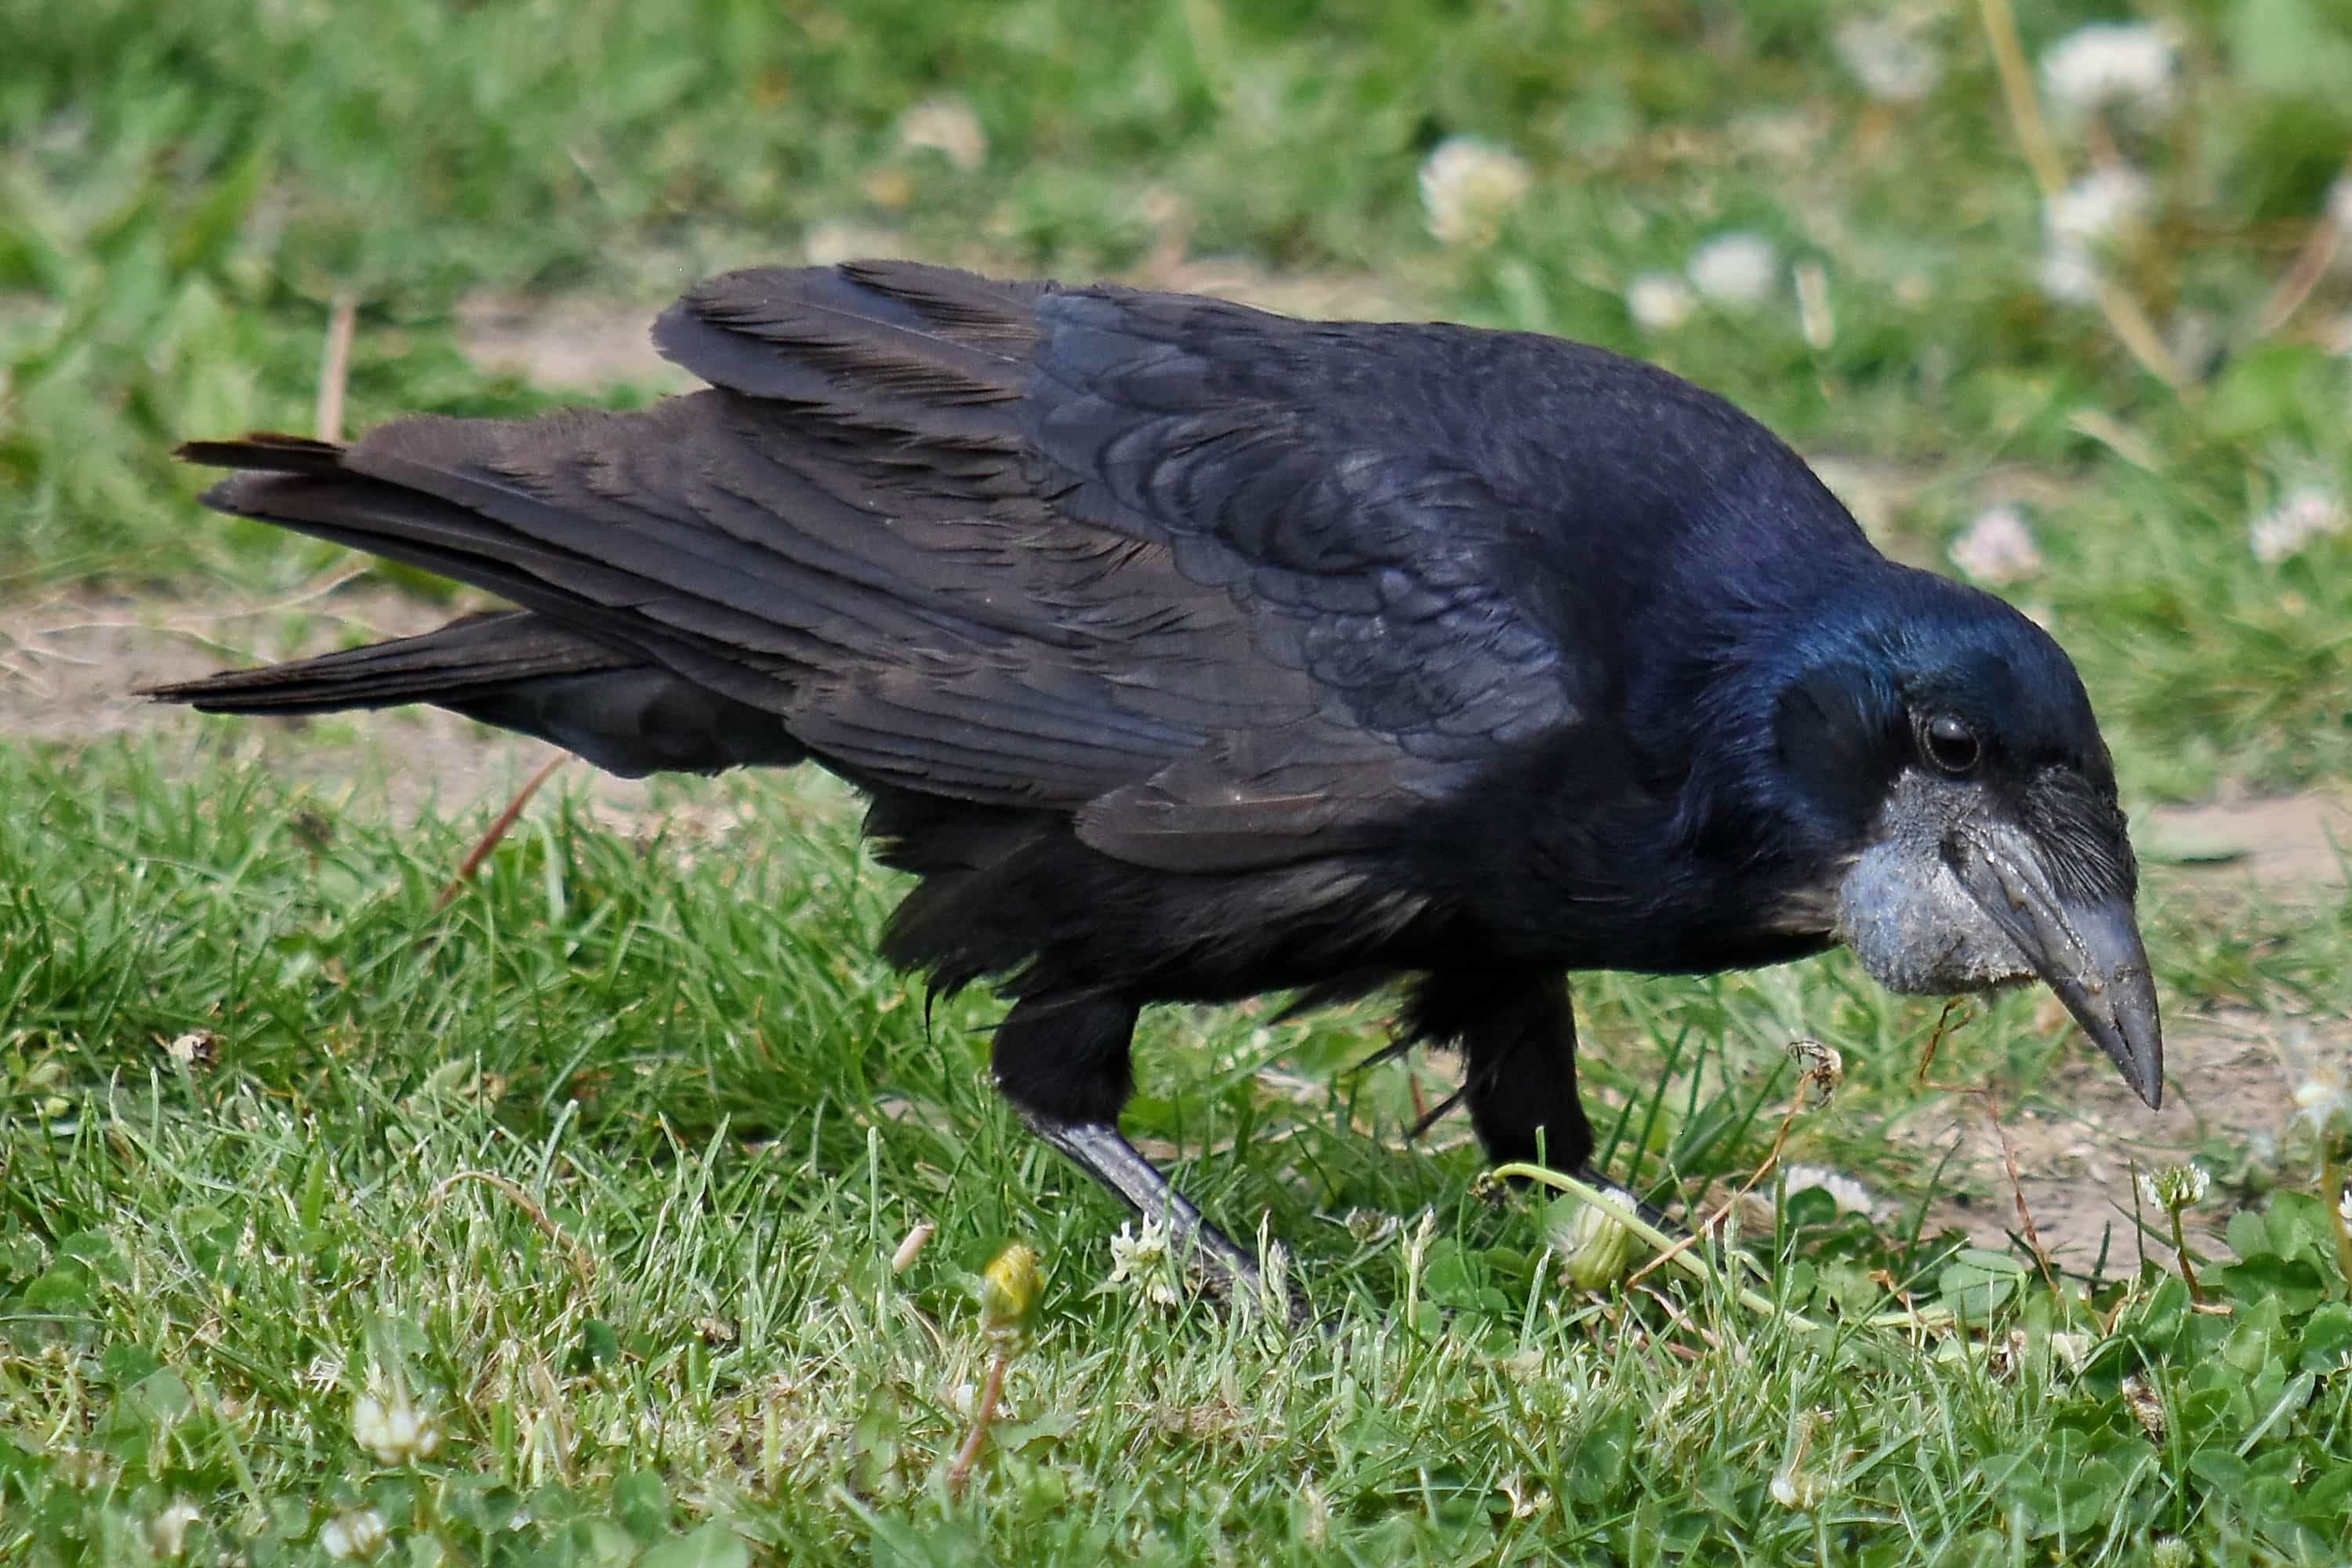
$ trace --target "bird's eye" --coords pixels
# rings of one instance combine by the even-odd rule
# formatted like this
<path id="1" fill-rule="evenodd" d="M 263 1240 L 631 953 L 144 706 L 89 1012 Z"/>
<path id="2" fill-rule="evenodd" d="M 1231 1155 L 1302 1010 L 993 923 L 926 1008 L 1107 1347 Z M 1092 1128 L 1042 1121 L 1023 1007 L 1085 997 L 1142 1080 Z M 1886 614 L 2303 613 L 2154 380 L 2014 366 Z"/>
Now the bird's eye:
<path id="1" fill-rule="evenodd" d="M 1921 747 L 1927 760 L 1941 771 L 1953 775 L 1963 775 L 1974 771 L 1981 757 L 1981 744 L 1974 731 L 1963 721 L 1948 713 L 1928 719 L 1920 728 Z"/>

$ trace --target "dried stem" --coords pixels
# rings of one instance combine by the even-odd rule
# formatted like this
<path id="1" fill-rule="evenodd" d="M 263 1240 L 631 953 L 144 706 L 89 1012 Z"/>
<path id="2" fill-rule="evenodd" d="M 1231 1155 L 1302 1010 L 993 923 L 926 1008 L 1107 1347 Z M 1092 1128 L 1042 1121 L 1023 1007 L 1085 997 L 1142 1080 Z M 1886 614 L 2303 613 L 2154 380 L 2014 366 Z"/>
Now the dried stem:
<path id="1" fill-rule="evenodd" d="M 560 766 L 569 759 L 569 753 L 560 752 L 546 762 L 517 793 L 472 848 L 436 900 L 436 911 L 446 909 L 512 826 L 530 800 Z"/>
<path id="2" fill-rule="evenodd" d="M 437 1184 L 427 1196 L 427 1207 L 436 1206 L 459 1184 L 472 1181 L 490 1187 L 513 1202 L 563 1254 L 581 1287 L 584 1298 L 593 1300 L 594 1276 L 592 1265 L 584 1251 L 560 1229 L 530 1194 L 509 1178 L 491 1172 L 469 1169 L 456 1173 Z"/>
<path id="3" fill-rule="evenodd" d="M 2323 209 L 2295 257 L 2263 306 L 2257 323 L 2257 337 L 2269 337 L 2284 328 L 2299 310 L 2333 264 L 2344 239 L 2344 232 L 2330 207 L 2335 196 L 2335 186 L 2323 196 Z M 2337 182 L 2352 182 L 2352 160 L 2347 160 L 2346 168 Z"/>
<path id="4" fill-rule="evenodd" d="M 2065 172 L 2042 113 L 2008 0 L 1979 0 L 1979 14 L 1995 61 L 2009 116 L 2022 152 L 2045 195 L 2054 195 L 2067 184 Z"/>
<path id="5" fill-rule="evenodd" d="M 1639 1285 L 1654 1269 L 1672 1261 L 1698 1240 L 1699 1237 L 1718 1228 L 1739 1199 L 1756 1188 L 1778 1166 L 1795 1119 L 1805 1105 L 1805 1078 L 1801 1075 L 1797 1093 L 1783 1117 L 1768 1154 L 1752 1173 L 1697 1226 L 1632 1273 L 1625 1282 L 1628 1290 Z"/>
<path id="6" fill-rule="evenodd" d="M 979 1399 L 971 1428 L 956 1457 L 946 1478 L 950 1497 L 959 1496 L 977 1459 L 998 1405 L 1011 1359 L 1010 1349 L 1000 1348 L 995 1355 Z"/>
<path id="7" fill-rule="evenodd" d="M 349 296 L 339 296 L 331 307 L 316 402 L 314 427 L 318 439 L 332 443 L 341 442 L 356 312 L 355 303 Z"/>
<path id="8" fill-rule="evenodd" d="M 2013 1142 L 2003 1122 L 2000 1107 L 1990 1085 L 1969 1085 L 1932 1080 L 1927 1075 L 1947 1034 L 1969 1021 L 1964 1015 L 1958 1026 L 1952 1025 L 1953 1015 L 1962 1005 L 1956 1001 L 1946 1003 L 1922 1055 L 1915 1079 L 1920 1088 L 1979 1099 L 2001 1145 L 2005 1168 L 2021 1228 L 2046 1285 L 2055 1293 L 2058 1288 L 2055 1272 L 2032 1219 L 2023 1189 Z"/>
<path id="9" fill-rule="evenodd" d="M 2067 186 L 2067 175 L 2041 111 L 2009 0 L 1979 0 L 1979 15 L 1993 55 L 2012 130 L 2046 203 L 2057 197 Z M 2188 378 L 2135 298 L 2102 274 L 2097 278 L 2096 304 L 2118 339 L 2145 371 L 2179 391 L 2188 386 Z"/>

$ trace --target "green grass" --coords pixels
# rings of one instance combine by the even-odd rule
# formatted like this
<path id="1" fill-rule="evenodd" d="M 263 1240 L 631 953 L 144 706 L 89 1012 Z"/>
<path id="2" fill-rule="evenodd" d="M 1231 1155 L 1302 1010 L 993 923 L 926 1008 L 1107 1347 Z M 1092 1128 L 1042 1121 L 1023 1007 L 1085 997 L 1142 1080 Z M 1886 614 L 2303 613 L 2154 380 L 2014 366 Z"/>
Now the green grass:
<path id="1" fill-rule="evenodd" d="M 1928 1214 L 1940 1174 L 1915 1068 L 1937 1010 L 1881 994 L 1843 958 L 1726 980 L 1580 982 L 1585 1072 L 1616 1173 L 1654 1193 L 1725 1193 L 1764 1158 L 1793 1088 L 1784 1042 L 1811 1034 L 1846 1053 L 1845 1088 L 1792 1124 L 1790 1155 L 1861 1174 L 1884 1202 L 1874 1223 L 1801 1194 L 1751 1245 L 1818 1336 L 1680 1282 L 1658 1297 L 1565 1291 L 1538 1196 L 1485 1196 L 1456 1122 L 1414 1147 L 1409 1069 L 1381 1065 L 1381 1005 L 1280 1024 L 1271 1005 L 1149 1018 L 1130 1132 L 1173 1147 L 1185 1189 L 1242 1229 L 1262 1215 L 1329 1331 L 1301 1336 L 1105 1284 L 1117 1209 L 1018 1130 L 985 1081 L 986 997 L 936 1007 L 870 956 L 894 884 L 858 852 L 841 791 L 763 778 L 666 787 L 690 812 L 640 843 L 562 799 L 541 804 L 446 911 L 435 900 L 489 807 L 406 823 L 371 778 L 345 791 L 285 737 L 197 746 L 152 738 L 0 753 L 0 1563 L 149 1563 L 175 1499 L 194 1506 L 185 1561 L 314 1561 L 368 1509 L 390 1531 L 378 1561 L 732 1564 L 749 1545 L 776 1561 L 2137 1562 L 2173 1535 L 2200 1562 L 2336 1562 L 2352 1521 L 2352 1313 L 2305 1139 L 2200 1151 L 2242 1214 L 2202 1268 L 2214 1315 L 2123 1237 L 2101 1278 L 2048 1289 L 2012 1254 L 1958 1254 Z M 2190 368 L 2180 388 L 2143 371 L 2097 311 L 2041 292 L 2042 214 L 1971 6 L 1926 19 L 1942 76 L 1916 106 L 1874 105 L 1836 63 L 1833 6 L 1245 5 L 791 5 L 734 0 L 548 6 L 98 1 L 0 12 L 0 595 L 279 595 L 341 566 L 330 549 L 202 516 L 165 452 L 183 436 L 307 424 L 330 303 L 360 303 L 351 415 L 528 413 L 547 395 L 467 363 L 457 306 L 476 289 L 660 301 L 703 270 L 797 256 L 814 230 L 850 224 L 895 248 L 1014 269 L 1158 276 L 1172 255 L 1238 255 L 1266 273 L 1353 279 L 1453 319 L 1561 332 L 1647 355 L 1719 389 L 1884 493 L 1872 521 L 1891 551 L 1931 564 L 1982 506 L 2022 496 L 2047 565 L 2011 589 L 2079 658 L 2135 801 L 2352 777 L 2352 537 L 2259 563 L 2246 526 L 2297 485 L 2352 494 L 2352 360 L 2329 346 L 2352 277 L 2334 271 L 2284 330 L 2257 324 L 2352 144 L 2351 27 L 2313 0 L 2203 0 L 2167 11 L 2184 38 L 2179 114 L 2106 129 L 2153 193 L 2109 264 Z M 2229 1005 L 2342 1051 L 2352 909 L 2227 901 L 2159 874 L 2146 916 L 2173 1020 Z M 1835 330 L 1808 334 L 1788 294 L 1645 331 L 1626 289 L 1736 228 L 1822 269 Z M 1039 1248 L 1048 1279 L 996 1443 L 961 1499 L 945 1481 L 987 1363 L 972 1285 L 1010 1241 Z M 2023 994 L 1994 1002 L 1942 1047 L 1937 1076 L 2059 1104 L 2082 1054 Z M 1488 247 L 1444 247 L 1426 233 L 1416 171 L 1453 134 L 1510 146 L 1533 183 Z M 352 1432 L 371 1374 L 402 1384 L 443 1436 L 432 1454 L 388 1464 Z M 899 116 L 940 97 L 968 103 L 990 143 L 975 171 L 898 143 Z M 1891 1282 L 1966 1323 L 1916 1333 L 1865 1325 Z M 2050 5 L 2023 16 L 2028 53 L 2102 11 Z M 2070 173 L 2090 167 L 2097 138 L 2059 128 Z M 180 1062 L 163 1046 L 201 1029 L 217 1060 Z M 903 1274 L 888 1260 L 918 1223 L 937 1232 Z"/>
<path id="2" fill-rule="evenodd" d="M 1469 1149 L 1431 1156 L 1402 1145 L 1402 1068 L 1325 1075 L 1377 1043 L 1365 1016 L 1268 1028 L 1230 1013 L 1160 1017 L 1146 1038 L 1135 1131 L 1183 1140 L 1181 1180 L 1216 1213 L 1266 1216 L 1328 1332 L 1299 1339 L 1199 1306 L 1173 1315 L 1102 1282 L 1113 1207 L 1023 1134 L 985 1087 L 982 1003 L 937 1011 L 867 956 L 890 890 L 829 811 L 747 783 L 697 788 L 722 810 L 708 841 L 630 842 L 562 807 L 538 816 L 463 900 L 436 915 L 434 896 L 472 826 L 436 819 L 394 833 L 255 767 L 216 766 L 194 784 L 142 747 L 0 765 L 0 789 L 39 808 L 0 832 L 0 994 L 10 998 L 0 1263 L 0 1550 L 45 1562 L 141 1557 L 147 1521 L 181 1496 L 204 1510 L 194 1552 L 300 1560 L 331 1517 L 373 1506 L 408 1552 L 434 1560 L 613 1561 L 711 1519 L 792 1560 L 1066 1561 L 1076 1552 L 1498 1561 L 1538 1552 L 2004 1563 L 2043 1549 L 2126 1561 L 2164 1531 L 2308 1557 L 2352 1520 L 2352 1489 L 2306 1485 L 2352 1465 L 2352 1319 L 2312 1201 L 2285 1194 L 2223 1288 L 2232 1317 L 2189 1314 L 2182 1285 L 2119 1257 L 2106 1282 L 2051 1297 L 2000 1260 L 1792 1203 L 1775 1288 L 1821 1318 L 1885 1307 L 1864 1267 L 1993 1323 L 1990 1334 L 1855 1328 L 1815 1337 L 1696 1290 L 1683 1331 L 1653 1305 L 1578 1299 L 1551 1283 L 1541 1203 L 1478 1197 Z M 1915 1212 L 1930 1175 L 1870 1154 L 1934 1011 L 1871 995 L 1835 963 L 1692 987 L 1603 980 L 1586 992 L 1600 1097 L 1625 1110 L 1617 1169 L 1734 1178 L 1760 1157 L 1790 1088 L 1775 1043 L 1799 1017 L 1846 1045 L 1849 1090 L 1800 1124 L 1794 1152 L 1864 1169 Z M 1014 1363 L 1008 1424 L 971 1499 L 951 1503 L 942 1479 L 984 1362 L 971 1277 L 1011 1237 L 1037 1246 L 1049 1268 L 1035 1342 Z M 2351 907 L 2293 939 L 2158 944 L 2197 966 L 2164 980 L 2209 994 L 2251 962 L 2272 985 L 2325 987 L 2352 942 Z M 371 1368 L 397 1375 L 446 1436 L 428 1458 L 386 1466 L 356 1446 L 352 1415 Z M 2020 1004 L 1954 1039 L 1953 1076 L 2032 1076 L 2045 1045 Z M 2121 1387 L 2138 1372 L 2173 1425 L 2151 1444 Z M 179 1064 L 161 1045 L 199 1027 L 218 1035 L 215 1062 Z M 898 1239 L 924 1221 L 939 1230 L 905 1275 L 888 1268 Z M 1773 1501 L 1775 1477 L 1826 1489 L 1814 1512 Z M 2062 1328 L 2092 1349 L 2079 1372 L 2050 1358 Z M 1259 1071 L 1277 1058 L 1314 1079 L 1312 1093 Z"/>

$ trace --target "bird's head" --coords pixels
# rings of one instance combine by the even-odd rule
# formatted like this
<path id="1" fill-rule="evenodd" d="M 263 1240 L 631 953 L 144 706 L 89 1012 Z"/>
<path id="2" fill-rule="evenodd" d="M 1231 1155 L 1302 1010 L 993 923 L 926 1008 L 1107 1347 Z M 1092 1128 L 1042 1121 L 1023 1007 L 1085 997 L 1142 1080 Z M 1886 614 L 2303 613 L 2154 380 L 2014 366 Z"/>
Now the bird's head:
<path id="1" fill-rule="evenodd" d="M 2163 1058 L 2158 1002 L 2133 906 L 2137 875 L 2109 756 L 2074 665 L 2047 634 L 2002 601 L 1927 574 L 1901 571 L 1893 584 L 1815 617 L 1781 664 L 1768 725 L 1785 809 L 1795 813 L 1820 848 L 1830 883 L 1815 889 L 1841 939 L 1878 982 L 1900 993 L 1974 992 L 2039 975 L 2151 1108 L 2160 1101 Z"/>

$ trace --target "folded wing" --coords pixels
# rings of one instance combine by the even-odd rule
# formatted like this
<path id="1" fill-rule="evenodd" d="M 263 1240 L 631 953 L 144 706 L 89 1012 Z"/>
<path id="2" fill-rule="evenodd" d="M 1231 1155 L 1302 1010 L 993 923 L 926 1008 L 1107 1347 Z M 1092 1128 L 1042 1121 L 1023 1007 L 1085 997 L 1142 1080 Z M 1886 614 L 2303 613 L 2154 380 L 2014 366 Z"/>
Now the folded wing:
<path id="1" fill-rule="evenodd" d="M 1517 740 L 1576 720 L 1553 640 L 1509 592 L 1515 563 L 1507 508 L 1424 440 L 1400 439 L 1393 402 L 1412 396 L 1412 338 L 1368 346 L 1361 334 L 1416 329 L 1327 328 L 1176 297 L 1004 283 L 908 263 L 736 273 L 697 288 L 661 320 L 656 342 L 712 387 L 635 413 L 572 412 L 530 422 L 408 418 L 346 447 L 276 437 L 191 446 L 190 458 L 247 469 L 212 489 L 206 501 L 478 584 L 531 613 L 504 626 L 505 657 L 560 646 L 614 691 L 615 670 L 648 671 L 722 700 L 715 721 L 769 736 L 742 750 L 805 748 L 853 777 L 982 804 L 1065 810 L 1104 852 L 1169 869 L 1227 870 L 1327 854 L 1423 801 Z"/>

